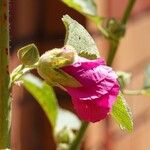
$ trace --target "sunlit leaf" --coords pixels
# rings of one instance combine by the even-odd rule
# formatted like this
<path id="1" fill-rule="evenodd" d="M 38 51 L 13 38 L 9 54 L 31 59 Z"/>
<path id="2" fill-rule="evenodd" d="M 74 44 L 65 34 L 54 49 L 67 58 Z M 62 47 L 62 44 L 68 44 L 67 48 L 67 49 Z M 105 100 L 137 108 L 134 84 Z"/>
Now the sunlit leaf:
<path id="1" fill-rule="evenodd" d="M 96 5 L 93 0 L 61 0 L 70 7 L 73 8 L 78 11 L 85 14 L 91 15 L 95 16 L 93 15 L 97 15 L 96 6 Z"/>
<path id="2" fill-rule="evenodd" d="M 26 89 L 36 100 L 40 105 L 41 107 L 44 111 L 49 120 L 53 127 L 55 127 L 57 118 L 58 111 L 58 107 L 57 102 L 53 89 L 43 81 L 38 78 L 35 76 L 31 74 L 29 74 L 25 75 L 22 79 L 23 83 L 23 85 Z"/>
<path id="3" fill-rule="evenodd" d="M 133 121 L 131 113 L 131 111 L 130 111 L 128 106 L 125 100 L 125 99 L 121 93 L 118 96 L 116 101 L 114 105 L 113 106 L 111 114 L 113 118 L 114 118 L 121 128 L 122 129 L 124 129 L 130 132 L 133 130 Z"/>
<path id="4" fill-rule="evenodd" d="M 97 15 L 97 8 L 95 3 L 94 0 L 60 0 L 70 7 L 74 9 L 86 17 L 87 17 L 97 24 L 99 24 L 102 20 L 102 18 Z"/>
<path id="5" fill-rule="evenodd" d="M 62 19 L 65 25 L 66 29 L 66 34 L 65 43 L 66 45 L 70 45 L 76 50 L 79 55 L 85 57 L 89 59 L 94 59 L 98 57 L 100 57 L 99 54 L 98 48 L 97 47 L 93 39 L 83 26 L 78 23 L 77 21 L 73 20 L 70 16 L 66 15 L 62 18 Z"/>

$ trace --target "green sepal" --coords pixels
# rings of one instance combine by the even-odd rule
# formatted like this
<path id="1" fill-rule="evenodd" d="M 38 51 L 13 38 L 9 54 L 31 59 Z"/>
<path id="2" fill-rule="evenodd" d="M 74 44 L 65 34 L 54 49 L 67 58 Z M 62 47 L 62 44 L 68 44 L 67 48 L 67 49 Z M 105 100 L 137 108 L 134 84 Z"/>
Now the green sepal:
<path id="1" fill-rule="evenodd" d="M 30 44 L 26 46 L 25 46 L 18 50 L 17 55 L 19 59 L 23 65 L 34 65 L 37 61 L 38 63 L 39 57 L 39 53 L 37 48 L 34 44 Z"/>
<path id="2" fill-rule="evenodd" d="M 66 73 L 62 70 L 60 69 L 63 67 L 72 64 L 75 60 L 76 55 L 76 51 L 70 46 L 65 46 L 61 48 L 56 48 L 46 52 L 46 53 L 41 56 L 38 63 L 37 70 L 39 74 L 45 81 L 51 85 L 55 86 L 59 86 L 76 87 L 80 87 L 81 85 L 75 78 Z"/>

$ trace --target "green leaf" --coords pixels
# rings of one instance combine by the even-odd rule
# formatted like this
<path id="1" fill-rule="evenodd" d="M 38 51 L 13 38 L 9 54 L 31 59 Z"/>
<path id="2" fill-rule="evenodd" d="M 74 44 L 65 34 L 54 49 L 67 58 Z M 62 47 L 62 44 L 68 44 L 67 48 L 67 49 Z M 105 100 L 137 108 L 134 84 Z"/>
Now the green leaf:
<path id="1" fill-rule="evenodd" d="M 28 75 L 23 76 L 22 81 L 23 81 L 23 85 L 26 89 L 26 90 L 30 92 L 31 94 L 36 100 L 40 105 L 41 107 L 44 111 L 49 120 L 53 127 L 55 127 L 57 119 L 58 110 L 58 106 L 56 98 L 53 90 L 52 87 L 51 87 L 41 80 L 35 76 L 31 74 L 26 74 Z"/>
<path id="2" fill-rule="evenodd" d="M 26 46 L 25 46 L 18 50 L 17 55 L 22 64 L 27 65 L 32 65 L 36 63 L 39 59 L 39 53 L 37 48 L 34 44 L 30 44 Z"/>
<path id="3" fill-rule="evenodd" d="M 97 15 L 96 5 L 93 0 L 62 0 L 62 2 L 63 2 L 70 7 L 73 8 L 78 11 L 85 14 L 89 15 L 93 15 L 93 16 Z"/>
<path id="4" fill-rule="evenodd" d="M 144 81 L 144 88 L 150 88 L 150 65 L 149 65 L 145 68 Z"/>
<path id="5" fill-rule="evenodd" d="M 94 0 L 62 0 L 62 2 L 63 2 L 68 6 L 74 9 L 83 15 L 88 18 L 92 21 L 98 25 L 99 24 L 102 22 L 103 18 L 98 16 L 97 12 L 97 8 L 95 3 Z"/>
<path id="6" fill-rule="evenodd" d="M 116 101 L 114 105 L 113 106 L 111 114 L 112 116 L 120 126 L 122 130 L 123 129 L 124 129 L 130 132 L 133 130 L 133 121 L 131 113 L 131 111 L 130 111 L 128 106 L 122 94 L 120 93 L 118 96 Z"/>
<path id="7" fill-rule="evenodd" d="M 67 45 L 71 45 L 77 52 L 80 56 L 90 59 L 95 59 L 99 57 L 100 57 L 98 49 L 93 39 L 90 35 L 85 28 L 76 21 L 71 18 L 70 16 L 66 15 L 62 18 L 64 24 L 66 28 L 66 33 L 65 44 Z"/>

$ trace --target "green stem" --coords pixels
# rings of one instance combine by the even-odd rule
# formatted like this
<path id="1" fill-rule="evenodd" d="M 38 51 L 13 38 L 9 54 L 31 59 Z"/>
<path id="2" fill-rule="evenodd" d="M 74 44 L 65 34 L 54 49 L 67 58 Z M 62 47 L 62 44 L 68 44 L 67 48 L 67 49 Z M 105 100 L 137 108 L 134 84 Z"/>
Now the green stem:
<path id="1" fill-rule="evenodd" d="M 150 95 L 150 89 L 140 89 L 136 90 L 125 90 L 121 91 L 124 93 L 122 94 L 131 95 Z"/>
<path id="2" fill-rule="evenodd" d="M 121 24 L 124 25 L 126 24 L 129 18 L 133 7 L 136 1 L 137 0 L 129 0 L 125 11 L 123 16 L 121 20 Z"/>
<path id="3" fill-rule="evenodd" d="M 8 69 L 8 61 L 9 43 L 9 36 L 8 11 L 8 1 L 6 0 L 0 0 L 0 149 L 5 149 L 10 148 L 10 133 L 9 135 L 10 129 L 10 120 L 9 116 L 10 112 L 10 94 L 9 83 L 10 79 Z"/>
<path id="4" fill-rule="evenodd" d="M 37 65 L 38 64 L 35 64 L 31 66 L 20 65 L 14 69 L 10 75 L 10 87 L 9 85 L 10 89 L 14 83 L 20 80 L 21 77 L 28 72 L 34 69 L 36 69 Z"/>
<path id="5" fill-rule="evenodd" d="M 130 95 L 142 95 L 143 94 L 143 90 L 139 89 L 141 90 L 123 90 L 123 94 Z"/>
<path id="6" fill-rule="evenodd" d="M 88 126 L 88 123 L 86 122 L 82 122 L 80 129 L 75 139 L 71 145 L 69 149 L 70 150 L 79 150 L 80 148 L 81 141 L 86 130 Z"/>
<path id="7" fill-rule="evenodd" d="M 112 65 L 114 58 L 118 48 L 119 44 L 119 40 L 115 41 L 110 41 L 110 48 L 108 57 L 107 61 L 107 65 L 110 66 Z"/>
<path id="8" fill-rule="evenodd" d="M 110 46 L 109 50 L 110 48 L 107 61 L 107 65 L 111 66 L 112 64 L 116 53 L 120 42 L 120 38 L 122 37 L 118 37 L 118 40 L 112 41 L 114 40 L 110 40 Z M 136 1 L 137 0 L 129 0 L 123 16 L 121 20 L 121 25 L 124 26 L 125 26 L 128 20 L 134 5 Z"/>

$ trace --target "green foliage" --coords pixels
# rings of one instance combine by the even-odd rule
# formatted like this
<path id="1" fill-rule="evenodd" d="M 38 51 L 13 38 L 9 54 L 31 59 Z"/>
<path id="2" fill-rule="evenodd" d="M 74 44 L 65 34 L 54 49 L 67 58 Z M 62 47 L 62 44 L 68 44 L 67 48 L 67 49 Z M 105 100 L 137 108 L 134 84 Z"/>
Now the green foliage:
<path id="1" fill-rule="evenodd" d="M 74 9 L 83 15 L 94 23 L 95 23 L 95 26 L 96 24 L 98 28 L 104 36 L 108 38 L 109 36 L 106 30 L 101 26 L 104 20 L 104 18 L 99 16 L 98 16 L 97 12 L 97 8 L 95 3 L 94 0 L 60 0 L 63 2 L 68 6 Z"/>
<path id="2" fill-rule="evenodd" d="M 73 8 L 78 11 L 84 14 L 91 15 L 95 16 L 97 13 L 96 9 L 96 5 L 93 0 L 61 0 L 70 7 Z"/>
<path id="3" fill-rule="evenodd" d="M 83 26 L 78 23 L 77 21 L 73 20 L 70 16 L 66 15 L 62 18 L 62 19 L 66 28 L 66 34 L 65 43 L 66 45 L 70 45 L 76 50 L 79 55 L 85 57 L 89 59 L 95 59 L 99 57 L 100 57 L 98 49 L 93 39 Z"/>
<path id="4" fill-rule="evenodd" d="M 49 120 L 53 127 L 55 127 L 57 118 L 58 110 L 58 106 L 56 98 L 53 90 L 52 87 L 51 87 L 44 82 L 38 78 L 31 74 L 29 74 L 25 75 L 22 79 L 23 83 L 23 85 L 26 89 L 26 90 L 30 92 L 40 105 L 44 111 Z"/>
<path id="5" fill-rule="evenodd" d="M 113 106 L 111 114 L 112 116 L 120 126 L 122 130 L 123 129 L 124 129 L 130 132 L 133 130 L 133 121 L 131 113 L 131 111 L 130 111 L 128 106 L 125 100 L 125 99 L 121 93 L 118 96 L 116 101 L 114 105 Z"/>
<path id="6" fill-rule="evenodd" d="M 99 24 L 101 22 L 102 18 L 100 18 L 97 14 L 97 10 L 96 5 L 94 1 L 95 0 L 63 0 L 61 1 L 65 3 L 65 4 L 79 12 L 86 17 L 87 17 L 97 24 Z"/>
<path id="7" fill-rule="evenodd" d="M 17 54 L 19 59 L 23 65 L 32 65 L 36 63 L 38 61 L 39 57 L 39 53 L 37 48 L 34 44 L 30 44 L 26 46 L 25 46 L 18 50 Z"/>

